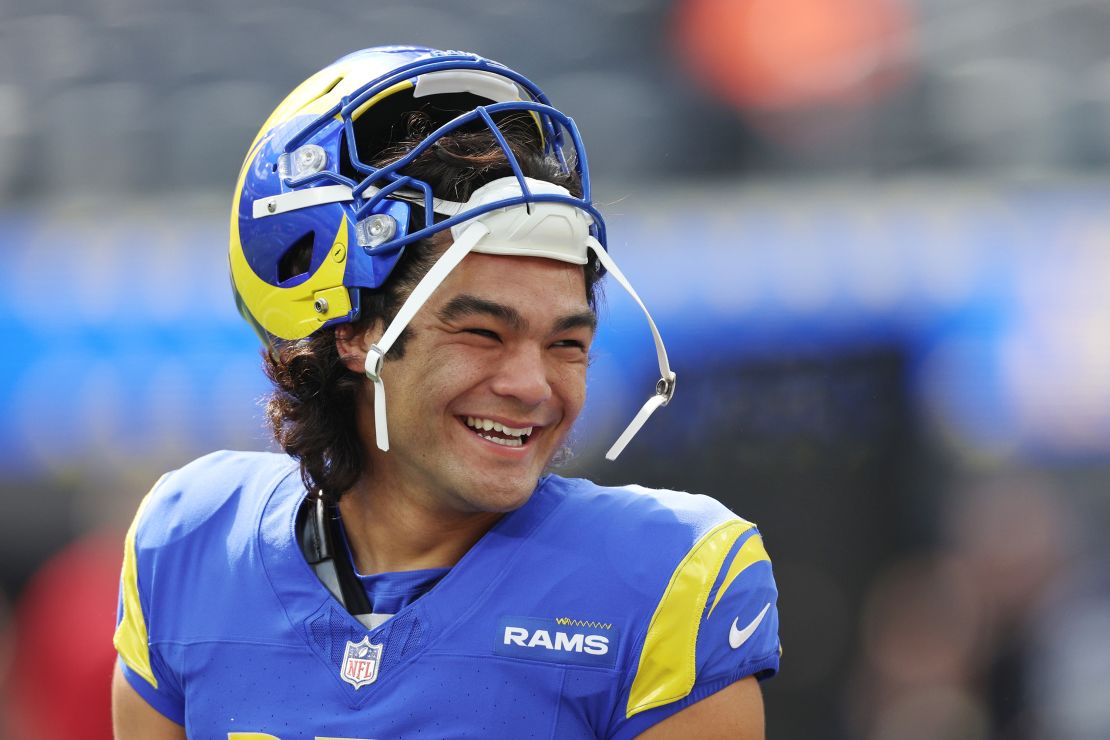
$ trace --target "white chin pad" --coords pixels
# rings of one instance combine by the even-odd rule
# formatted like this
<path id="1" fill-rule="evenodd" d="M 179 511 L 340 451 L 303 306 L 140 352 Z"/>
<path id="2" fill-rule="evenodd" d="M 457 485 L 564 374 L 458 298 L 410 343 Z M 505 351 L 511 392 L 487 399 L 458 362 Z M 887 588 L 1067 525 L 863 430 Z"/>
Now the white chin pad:
<path id="1" fill-rule="evenodd" d="M 587 213 L 566 203 L 546 203 L 540 202 L 497 209 L 451 227 L 452 236 L 457 242 L 476 221 L 486 226 L 487 231 L 470 251 L 499 255 L 543 257 L 583 265 L 588 262 L 588 250 L 593 239 L 589 230 L 593 220 Z M 461 212 L 489 203 L 521 197 L 522 190 L 515 176 L 493 181 L 475 191 Z M 569 190 L 549 182 L 527 179 L 528 187 L 533 194 L 570 196 Z"/>
<path id="2" fill-rule="evenodd" d="M 495 209 L 451 227 L 454 242 L 415 287 L 377 344 L 372 347 L 366 358 L 366 375 L 374 383 L 376 442 L 381 450 L 389 449 L 384 384 L 381 375 L 384 357 L 403 330 L 446 277 L 470 252 L 498 255 L 540 257 L 581 265 L 587 264 L 591 250 L 606 269 L 628 292 L 644 312 L 653 336 L 661 377 L 656 390 L 606 454 L 607 459 L 615 459 L 656 408 L 667 404 L 673 394 L 676 375 L 670 368 L 665 348 L 657 328 L 645 306 L 628 281 L 599 242 L 590 233 L 591 215 L 566 202 L 529 202 Z M 437 212 L 462 213 L 481 206 L 523 196 L 521 185 L 514 176 L 493 181 L 474 191 L 466 204 L 436 200 Z M 549 182 L 524 178 L 532 195 L 571 195 L 566 189 Z"/>

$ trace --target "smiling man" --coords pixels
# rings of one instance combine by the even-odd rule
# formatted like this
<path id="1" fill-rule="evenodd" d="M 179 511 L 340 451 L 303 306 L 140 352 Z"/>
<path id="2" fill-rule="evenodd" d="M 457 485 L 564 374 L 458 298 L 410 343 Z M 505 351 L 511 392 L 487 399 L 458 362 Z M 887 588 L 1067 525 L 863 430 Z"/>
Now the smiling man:
<path id="1" fill-rule="evenodd" d="M 639 299 L 606 251 L 604 222 L 591 201 L 584 149 L 574 125 L 527 78 L 477 55 L 390 46 L 351 54 L 311 77 L 278 106 L 252 144 L 240 174 L 232 210 L 229 258 L 237 305 L 266 344 L 266 369 L 275 386 L 267 412 L 283 454 L 216 452 L 162 478 L 143 502 L 126 540 L 116 644 L 120 657 L 112 689 L 117 737 L 261 739 L 451 737 L 764 737 L 760 680 L 778 669 L 776 590 L 759 531 L 708 497 L 636 487 L 607 488 L 546 473 L 583 407 L 599 277 L 606 272 Z M 662 376 L 653 394 L 608 454 L 615 457 L 654 410 L 671 399 L 675 382 L 660 335 L 647 315 Z"/>

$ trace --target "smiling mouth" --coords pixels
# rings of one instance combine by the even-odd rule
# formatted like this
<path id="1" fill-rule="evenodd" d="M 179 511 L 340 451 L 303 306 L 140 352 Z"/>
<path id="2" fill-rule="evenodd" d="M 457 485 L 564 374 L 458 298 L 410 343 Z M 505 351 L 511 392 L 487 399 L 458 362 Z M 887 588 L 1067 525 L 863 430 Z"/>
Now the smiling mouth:
<path id="1" fill-rule="evenodd" d="M 512 448 L 516 448 L 525 446 L 533 434 L 535 428 L 531 426 L 518 428 L 507 426 L 495 421 L 479 417 L 466 416 L 468 417 L 458 417 L 471 432 L 493 443 Z"/>

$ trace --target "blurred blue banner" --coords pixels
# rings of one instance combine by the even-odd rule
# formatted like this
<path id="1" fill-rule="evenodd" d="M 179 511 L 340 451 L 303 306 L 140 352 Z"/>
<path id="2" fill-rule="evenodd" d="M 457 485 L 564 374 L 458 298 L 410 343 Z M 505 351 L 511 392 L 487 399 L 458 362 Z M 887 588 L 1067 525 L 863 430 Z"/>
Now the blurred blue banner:
<path id="1" fill-rule="evenodd" d="M 921 184 L 890 191 L 742 191 L 699 198 L 685 191 L 630 198 L 611 217 L 612 251 L 659 321 L 680 378 L 674 413 L 681 414 L 682 368 L 720 358 L 825 355 L 870 345 L 899 345 L 911 357 L 913 393 L 931 419 L 970 444 L 1017 447 L 1035 453 L 1074 455 L 1110 452 L 1110 300 L 1101 285 L 1110 269 L 1110 228 L 1104 220 L 1105 187 L 1080 186 L 1019 190 Z M 268 386 L 259 368 L 258 341 L 235 312 L 226 278 L 224 216 L 209 209 L 193 214 L 158 205 L 128 214 L 47 216 L 43 212 L 7 213 L 0 220 L 0 251 L 14 279 L 0 298 L 0 309 L 8 318 L 7 347 L 0 362 L 0 467 L 24 473 L 178 460 L 218 447 L 260 447 L 269 444 L 258 405 Z M 587 443 L 613 435 L 651 390 L 654 358 L 642 317 L 621 291 L 610 291 L 595 352 Z"/>

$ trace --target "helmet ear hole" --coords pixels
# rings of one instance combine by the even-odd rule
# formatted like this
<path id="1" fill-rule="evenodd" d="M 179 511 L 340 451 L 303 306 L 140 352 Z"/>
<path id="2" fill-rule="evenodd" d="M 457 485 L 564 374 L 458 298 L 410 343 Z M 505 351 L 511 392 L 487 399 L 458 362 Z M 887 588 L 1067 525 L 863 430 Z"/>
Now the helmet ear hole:
<path id="1" fill-rule="evenodd" d="M 280 259 L 278 265 L 278 279 L 280 285 L 289 281 L 307 274 L 311 267 L 311 260 L 315 235 L 315 231 L 309 231 L 293 243 L 285 252 Z"/>

